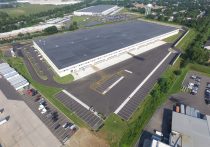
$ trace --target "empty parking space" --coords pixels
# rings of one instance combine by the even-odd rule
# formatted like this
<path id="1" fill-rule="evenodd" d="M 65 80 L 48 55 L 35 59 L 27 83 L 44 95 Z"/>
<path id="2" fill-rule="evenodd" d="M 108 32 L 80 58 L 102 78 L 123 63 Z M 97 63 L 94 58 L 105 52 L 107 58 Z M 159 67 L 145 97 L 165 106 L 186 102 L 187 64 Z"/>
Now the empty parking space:
<path id="1" fill-rule="evenodd" d="M 140 103 L 149 92 L 154 84 L 158 79 L 159 78 L 161 73 L 168 67 L 170 62 L 173 58 L 175 55 L 176 54 L 171 54 L 163 63 L 157 70 L 146 82 L 139 90 L 124 106 L 117 114 L 124 119 L 127 120 L 131 117 L 134 111 L 136 110 Z"/>
<path id="2" fill-rule="evenodd" d="M 91 85 L 91 88 L 101 94 L 105 95 L 107 93 L 122 80 L 129 74 L 124 71 L 122 71 L 118 73 L 108 77 L 108 78 L 103 79 L 98 81 L 95 83 Z"/>
<path id="3" fill-rule="evenodd" d="M 86 123 L 92 128 L 96 130 L 97 129 L 103 124 L 103 120 L 93 112 L 90 110 L 89 110 L 73 99 L 68 95 L 66 93 L 62 92 L 58 93 L 55 97 L 59 100 L 68 108 L 72 111 L 78 116 Z"/>

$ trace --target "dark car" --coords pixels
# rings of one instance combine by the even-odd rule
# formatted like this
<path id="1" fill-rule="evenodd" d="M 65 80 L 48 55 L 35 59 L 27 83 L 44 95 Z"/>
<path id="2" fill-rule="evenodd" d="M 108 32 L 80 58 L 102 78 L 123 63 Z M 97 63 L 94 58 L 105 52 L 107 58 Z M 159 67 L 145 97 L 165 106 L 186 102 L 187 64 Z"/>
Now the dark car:
<path id="1" fill-rule="evenodd" d="M 199 77 L 197 76 L 195 80 L 195 81 L 200 82 L 201 81 L 201 77 Z"/>
<path id="2" fill-rule="evenodd" d="M 42 98 L 37 97 L 34 101 L 36 102 L 40 100 Z"/>
<path id="3" fill-rule="evenodd" d="M 207 87 L 205 88 L 210 89 L 210 81 L 209 83 L 208 81 L 207 86 Z"/>
<path id="4" fill-rule="evenodd" d="M 50 118 L 54 121 L 52 122 L 56 122 L 58 119 L 58 113 L 57 112 L 53 112 L 52 114 L 52 118 Z"/>
<path id="5" fill-rule="evenodd" d="M 57 129 L 62 125 L 58 124 L 57 124 L 54 129 L 56 130 Z"/>

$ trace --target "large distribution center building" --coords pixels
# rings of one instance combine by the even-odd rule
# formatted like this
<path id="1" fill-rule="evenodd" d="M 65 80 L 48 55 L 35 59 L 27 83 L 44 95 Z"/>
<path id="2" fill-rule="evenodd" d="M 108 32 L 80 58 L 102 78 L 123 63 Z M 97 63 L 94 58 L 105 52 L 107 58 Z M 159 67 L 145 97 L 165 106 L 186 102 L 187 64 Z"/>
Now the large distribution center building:
<path id="1" fill-rule="evenodd" d="M 80 10 L 74 11 L 74 15 L 79 16 L 85 15 L 90 16 L 96 16 L 107 15 L 113 13 L 113 12 L 118 10 L 119 9 L 121 8 L 116 5 L 97 5 L 95 6 L 91 6 Z"/>
<path id="2" fill-rule="evenodd" d="M 59 35 L 55 35 L 44 38 L 37 39 L 33 41 L 34 47 L 38 50 L 59 76 L 63 76 L 80 72 L 82 72 L 94 65 L 100 64 L 114 58 L 117 59 L 122 55 L 134 51 L 138 50 L 142 53 L 147 51 L 151 49 L 144 46 L 146 46 L 178 33 L 179 29 L 173 27 L 167 26 L 141 21 L 130 21 L 125 23 L 111 24 L 102 26 L 91 29 L 77 30 L 79 31 L 64 33 Z"/>

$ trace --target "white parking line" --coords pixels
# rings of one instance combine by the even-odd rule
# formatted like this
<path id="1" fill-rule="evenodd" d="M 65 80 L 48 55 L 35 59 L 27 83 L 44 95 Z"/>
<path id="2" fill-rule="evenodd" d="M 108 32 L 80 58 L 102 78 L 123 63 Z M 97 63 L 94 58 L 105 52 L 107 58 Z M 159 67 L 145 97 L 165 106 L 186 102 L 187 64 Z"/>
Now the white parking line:
<path id="1" fill-rule="evenodd" d="M 147 81 L 155 72 L 162 64 L 170 55 L 172 52 L 169 52 L 163 59 L 151 72 L 137 87 L 136 88 L 125 100 L 115 111 L 114 113 L 116 114 L 119 113 L 119 112 L 127 103 L 138 91 Z"/>
<path id="2" fill-rule="evenodd" d="M 116 85 L 123 79 L 124 79 L 124 76 L 121 76 L 120 78 L 111 85 L 102 93 L 103 95 L 107 93 L 109 91 Z"/>
<path id="3" fill-rule="evenodd" d="M 62 90 L 64 93 L 77 102 L 88 110 L 89 110 L 90 107 L 77 98 L 73 95 L 67 91 L 66 90 Z"/>
<path id="4" fill-rule="evenodd" d="M 125 69 L 124 71 L 128 73 L 132 74 L 133 72 Z"/>
<path id="5" fill-rule="evenodd" d="M 71 98 L 77 102 L 89 111 L 91 111 L 89 109 L 90 107 L 77 98 L 73 95 L 67 91 L 66 90 L 62 90 L 62 92 L 63 92 Z M 98 114 L 93 113 L 94 115 L 100 118 L 100 116 L 96 115 Z M 77 114 L 78 116 L 80 115 L 78 114 Z M 76 113 L 76 112 L 75 111 L 75 113 Z"/>

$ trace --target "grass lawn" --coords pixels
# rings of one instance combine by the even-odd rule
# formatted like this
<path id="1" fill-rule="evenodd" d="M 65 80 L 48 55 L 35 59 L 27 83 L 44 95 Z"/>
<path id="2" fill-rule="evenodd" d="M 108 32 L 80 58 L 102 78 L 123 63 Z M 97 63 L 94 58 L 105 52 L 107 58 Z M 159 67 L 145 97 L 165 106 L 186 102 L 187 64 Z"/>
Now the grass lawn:
<path id="1" fill-rule="evenodd" d="M 193 41 L 195 38 L 197 34 L 195 30 L 191 29 L 190 28 L 188 34 L 184 37 L 176 47 L 182 50 L 183 51 L 185 51 L 188 47 Z"/>
<path id="2" fill-rule="evenodd" d="M 176 40 L 182 33 L 180 31 L 179 33 L 164 39 L 163 41 L 164 41 L 168 43 L 173 43 L 175 40 L 176 42 Z"/>
<path id="3" fill-rule="evenodd" d="M 91 16 L 73 16 L 72 18 L 72 22 L 75 21 L 78 23 L 88 21 L 86 20 L 90 19 Z"/>
<path id="4" fill-rule="evenodd" d="M 73 81 L 74 79 L 74 77 L 70 74 L 71 75 L 67 75 L 63 77 L 59 77 L 58 75 L 53 76 L 53 79 L 58 83 L 63 84 L 67 84 Z"/>
<path id="5" fill-rule="evenodd" d="M 28 15 L 37 13 L 47 11 L 51 9 L 58 8 L 56 7 L 61 7 L 63 6 L 49 5 L 44 5 L 32 4 L 34 5 L 30 4 L 19 4 L 21 5 L 17 5 L 19 6 L 15 8 L 8 8 L 0 9 L 0 11 L 8 13 L 10 16 L 15 17 L 22 15 Z"/>
<path id="6" fill-rule="evenodd" d="M 23 76 L 46 98 L 51 103 L 56 107 L 71 120 L 77 124 L 77 125 L 81 127 L 85 126 L 87 127 L 84 122 L 83 122 L 73 113 L 61 103 L 61 102 L 54 98 L 54 95 L 61 91 L 63 89 L 52 87 L 46 86 L 39 83 L 33 80 L 24 63 L 22 58 L 9 58 L 5 60 L 14 68 Z"/>
<path id="7" fill-rule="evenodd" d="M 104 138 L 109 141 L 110 146 L 117 146 L 115 147 L 119 146 L 119 142 L 125 131 L 126 130 L 128 129 L 128 125 L 126 121 L 124 121 L 115 114 L 111 114 L 106 120 L 104 125 L 102 129 L 97 132 L 97 135 L 102 138 Z"/>

